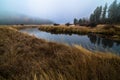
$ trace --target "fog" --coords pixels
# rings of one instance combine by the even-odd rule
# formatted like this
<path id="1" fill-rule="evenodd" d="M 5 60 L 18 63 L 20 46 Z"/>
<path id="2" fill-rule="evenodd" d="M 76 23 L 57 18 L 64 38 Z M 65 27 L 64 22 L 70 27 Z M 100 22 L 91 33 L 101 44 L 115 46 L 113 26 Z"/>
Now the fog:
<path id="1" fill-rule="evenodd" d="M 41 18 L 46 19 L 48 19 L 58 23 L 61 23 L 72 22 L 74 18 L 78 18 L 87 17 L 85 18 L 89 17 L 89 15 L 93 12 L 96 7 L 101 5 L 105 5 L 106 1 L 108 4 L 108 5 L 114 1 L 115 0 L 0 0 L 0 14 L 2 14 L 8 15 L 12 13 L 16 13 L 23 14 L 29 16 Z M 0 16 L 1 18 L 1 15 Z"/>

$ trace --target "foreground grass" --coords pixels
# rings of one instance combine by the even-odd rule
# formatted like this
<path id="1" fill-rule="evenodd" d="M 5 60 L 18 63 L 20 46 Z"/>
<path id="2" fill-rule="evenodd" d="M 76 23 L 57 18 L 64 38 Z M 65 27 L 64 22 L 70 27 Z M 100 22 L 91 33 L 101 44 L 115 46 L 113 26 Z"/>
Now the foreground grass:
<path id="1" fill-rule="evenodd" d="M 70 27 L 66 26 L 40 26 L 39 29 L 40 30 L 49 32 L 54 33 L 63 33 L 66 34 L 64 33 L 69 34 L 74 34 L 72 33 L 77 34 L 87 34 L 92 33 L 90 34 L 96 35 L 96 34 L 102 37 L 111 39 L 116 40 L 120 40 L 120 27 L 111 25 L 98 25 L 98 26 L 94 28 L 87 27 L 83 26 L 85 27 L 77 26 L 68 26 Z"/>
<path id="2" fill-rule="evenodd" d="M 24 34 L 19 32 L 15 29 L 8 27 L 9 28 L 1 27 L 0 30 L 0 80 L 120 80 L 120 75 L 119 77 L 120 71 L 120 57 L 111 54 L 107 54 L 96 52 L 98 53 L 93 53 L 79 46 L 75 45 L 74 47 L 70 47 L 66 45 L 59 44 L 45 41 L 45 40 L 35 38 L 35 37 Z"/>

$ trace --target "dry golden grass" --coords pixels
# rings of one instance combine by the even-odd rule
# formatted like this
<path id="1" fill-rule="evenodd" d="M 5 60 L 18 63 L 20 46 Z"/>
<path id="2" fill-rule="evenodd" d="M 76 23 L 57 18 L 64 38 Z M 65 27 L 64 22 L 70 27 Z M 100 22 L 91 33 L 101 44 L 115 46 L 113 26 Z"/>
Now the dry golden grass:
<path id="1" fill-rule="evenodd" d="M 40 25 L 39 30 L 44 31 L 50 32 L 53 33 L 57 33 L 72 34 L 87 34 L 91 33 L 95 35 L 97 34 L 98 35 L 102 37 L 111 39 L 116 40 L 120 40 L 120 27 L 119 26 L 105 25 L 98 25 L 98 26 L 93 28 L 82 26 L 65 26 L 61 25 L 63 26 L 41 26 Z"/>
<path id="2" fill-rule="evenodd" d="M 90 32 L 89 29 L 90 28 L 84 27 L 71 26 L 67 27 L 69 26 L 40 26 L 39 28 L 40 30 L 49 32 L 54 33 L 63 33 L 72 34 L 70 33 L 79 34 L 86 34 Z"/>
<path id="3" fill-rule="evenodd" d="M 115 55 L 111 54 L 96 52 L 94 53 L 87 50 L 77 45 L 74 45 L 74 47 L 72 47 L 64 45 L 51 42 L 48 42 L 44 40 L 35 38 L 34 36 L 30 36 L 19 32 L 15 29 L 7 27 L 0 27 L 0 80 L 120 80 L 120 75 L 119 77 L 120 71 L 120 57 Z"/>

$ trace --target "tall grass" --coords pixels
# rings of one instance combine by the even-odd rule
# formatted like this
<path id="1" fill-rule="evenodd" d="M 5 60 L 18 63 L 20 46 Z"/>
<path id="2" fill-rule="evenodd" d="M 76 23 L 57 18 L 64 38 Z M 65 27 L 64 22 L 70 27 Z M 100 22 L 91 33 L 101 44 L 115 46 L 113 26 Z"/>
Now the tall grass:
<path id="1" fill-rule="evenodd" d="M 34 36 L 29 36 L 29 35 L 18 32 L 16 29 L 11 28 L 7 28 L 1 27 L 0 30 L 0 80 L 120 80 L 120 75 L 119 77 L 120 71 L 120 57 L 112 54 L 102 53 L 98 52 L 94 53 L 87 50 L 77 45 L 75 45 L 72 47 L 61 44 L 50 42 L 48 42 L 44 40 L 35 38 Z"/>
<path id="2" fill-rule="evenodd" d="M 66 26 L 41 26 L 40 25 L 39 30 L 44 31 L 51 32 L 52 33 L 56 33 L 71 34 L 87 34 L 91 33 L 95 35 L 97 34 L 98 35 L 102 37 L 103 37 L 115 40 L 120 40 L 120 27 L 112 25 L 98 25 L 98 26 L 93 28 L 87 27 L 83 26 L 85 27 L 77 26 L 68 26 L 70 27 Z"/>
<path id="3" fill-rule="evenodd" d="M 63 33 L 72 34 L 70 33 L 79 34 L 85 34 L 89 33 L 89 29 L 85 27 L 81 27 L 69 26 L 70 27 L 66 26 L 40 26 L 39 29 L 40 30 L 49 32 L 54 33 Z"/>

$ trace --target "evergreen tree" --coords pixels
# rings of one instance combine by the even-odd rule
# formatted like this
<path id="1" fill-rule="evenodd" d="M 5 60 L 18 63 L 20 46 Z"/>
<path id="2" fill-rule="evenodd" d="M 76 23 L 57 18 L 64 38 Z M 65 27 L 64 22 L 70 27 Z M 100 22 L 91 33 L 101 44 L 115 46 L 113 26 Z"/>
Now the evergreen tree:
<path id="1" fill-rule="evenodd" d="M 82 24 L 82 19 L 79 19 L 79 25 Z"/>
<path id="2" fill-rule="evenodd" d="M 90 22 L 93 22 L 91 23 L 95 22 L 95 18 L 94 14 L 91 14 L 90 17 Z"/>
<path id="3" fill-rule="evenodd" d="M 120 14 L 119 12 L 118 14 L 118 8 L 117 1 L 118 0 L 115 0 L 110 6 L 108 10 L 108 18 L 110 23 L 116 23 L 117 21 L 118 16 L 119 13 Z"/>
<path id="4" fill-rule="evenodd" d="M 100 23 L 104 23 L 102 24 L 109 23 L 120 23 L 120 2 L 118 3 L 117 4 L 117 0 L 113 1 L 113 2 L 108 8 L 107 3 L 105 5 L 102 10 L 102 6 L 98 6 L 90 16 L 89 20 L 87 20 L 83 18 L 84 19 L 79 19 L 79 22 L 75 17 L 74 21 L 74 24 L 77 25 L 77 24 L 81 25 L 82 24 L 83 25 L 96 24 L 96 25 Z"/>
<path id="5" fill-rule="evenodd" d="M 107 3 L 106 3 L 103 9 L 102 18 L 102 23 L 105 23 L 106 19 L 107 7 Z"/>
<path id="6" fill-rule="evenodd" d="M 102 10 L 102 6 L 101 6 L 99 7 L 98 7 L 95 9 L 93 14 L 91 14 L 90 18 L 90 22 L 93 22 L 98 24 L 100 22 L 101 18 Z"/>
<path id="7" fill-rule="evenodd" d="M 118 5 L 118 14 L 117 21 L 120 22 L 120 2 Z"/>
<path id="8" fill-rule="evenodd" d="M 102 8 L 102 6 L 98 7 L 97 6 L 95 13 L 95 17 L 96 23 L 99 23 L 101 18 Z"/>
<path id="9" fill-rule="evenodd" d="M 77 25 L 78 23 L 78 21 L 75 17 L 74 21 L 74 25 Z"/>

